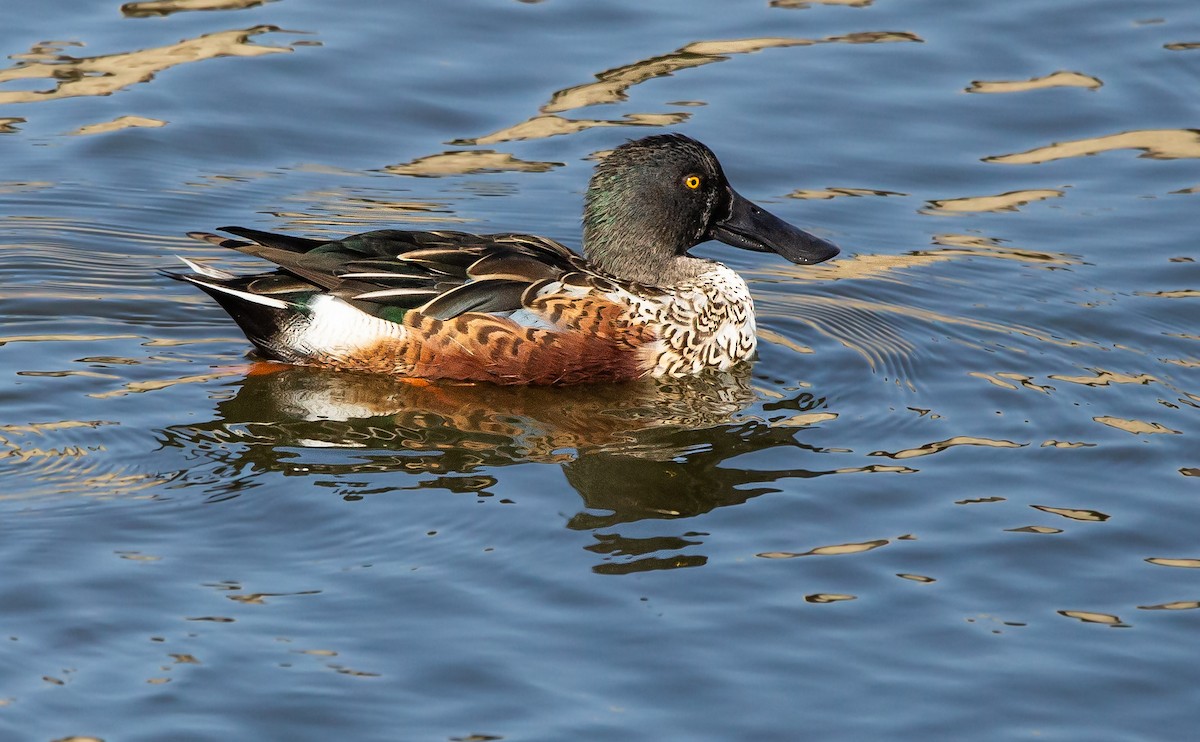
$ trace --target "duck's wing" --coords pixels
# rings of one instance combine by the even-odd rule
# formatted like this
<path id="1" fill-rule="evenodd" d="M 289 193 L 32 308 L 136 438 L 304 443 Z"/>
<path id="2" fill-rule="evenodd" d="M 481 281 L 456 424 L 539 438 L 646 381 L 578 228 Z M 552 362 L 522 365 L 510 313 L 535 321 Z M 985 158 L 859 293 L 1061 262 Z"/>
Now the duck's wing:
<path id="1" fill-rule="evenodd" d="M 191 237 L 275 263 L 279 270 L 242 277 L 185 260 L 194 273 L 166 273 L 173 278 L 194 283 L 219 299 L 220 293 L 269 307 L 303 306 L 317 294 L 333 295 L 372 315 L 399 322 L 411 310 L 420 308 L 425 315 L 445 320 L 466 312 L 507 313 L 523 309 L 523 302 L 548 283 L 557 281 L 570 274 L 589 273 L 583 259 L 556 241 L 537 236 L 511 233 L 480 235 L 454 231 L 377 230 L 330 241 L 315 240 L 238 227 L 224 227 L 220 230 L 244 239 L 231 239 L 204 232 L 189 233 Z"/>
<path id="2" fill-rule="evenodd" d="M 229 226 L 223 230 L 243 239 L 230 239 L 207 233 L 192 233 L 195 238 L 270 261 L 279 267 L 272 272 L 240 276 L 184 259 L 193 272 L 165 274 L 196 285 L 215 299 L 233 318 L 264 357 L 285 362 L 390 373 L 404 376 L 513 384 L 557 384 L 635 379 L 649 372 L 640 348 L 655 337 L 632 319 L 629 287 L 593 271 L 583 259 L 553 240 L 522 234 L 477 235 L 446 231 L 419 232 L 388 230 L 370 232 L 332 241 L 311 240 Z"/>

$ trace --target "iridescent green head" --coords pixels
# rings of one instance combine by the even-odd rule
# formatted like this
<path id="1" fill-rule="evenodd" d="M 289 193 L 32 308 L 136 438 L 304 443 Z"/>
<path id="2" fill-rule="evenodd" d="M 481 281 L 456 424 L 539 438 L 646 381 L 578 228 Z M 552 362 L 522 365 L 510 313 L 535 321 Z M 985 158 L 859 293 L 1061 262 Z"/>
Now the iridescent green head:
<path id="1" fill-rule="evenodd" d="M 837 256 L 839 250 L 830 243 L 790 225 L 739 195 L 729 184 L 715 155 L 703 143 L 679 134 L 666 134 L 630 141 L 613 150 L 597 167 L 587 190 L 583 227 L 585 255 L 593 264 L 617 278 L 664 286 L 693 276 L 695 269 L 690 261 L 679 261 L 696 244 L 713 239 L 748 250 L 776 252 L 793 263 L 812 264 Z"/>

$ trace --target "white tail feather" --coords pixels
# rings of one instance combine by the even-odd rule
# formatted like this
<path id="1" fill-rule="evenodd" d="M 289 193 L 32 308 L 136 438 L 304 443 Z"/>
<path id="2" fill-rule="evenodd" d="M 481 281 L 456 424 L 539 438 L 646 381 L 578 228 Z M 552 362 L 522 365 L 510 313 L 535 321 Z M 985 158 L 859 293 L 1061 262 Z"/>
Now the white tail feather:
<path id="1" fill-rule="evenodd" d="M 195 276 L 188 276 L 187 280 L 195 284 L 238 297 L 250 302 L 278 309 L 286 309 L 293 305 L 277 299 L 231 288 L 230 287 L 202 280 Z"/>
<path id="2" fill-rule="evenodd" d="M 229 280 L 236 277 L 234 274 L 205 265 L 177 255 L 176 257 L 188 266 L 192 270 L 198 274 L 208 278 L 219 280 Z"/>

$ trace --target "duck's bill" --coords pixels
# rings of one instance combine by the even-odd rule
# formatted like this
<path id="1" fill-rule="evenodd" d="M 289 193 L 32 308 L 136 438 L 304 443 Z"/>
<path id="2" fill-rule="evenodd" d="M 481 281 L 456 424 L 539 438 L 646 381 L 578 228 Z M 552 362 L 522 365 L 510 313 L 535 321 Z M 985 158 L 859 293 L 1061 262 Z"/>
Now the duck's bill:
<path id="1" fill-rule="evenodd" d="M 799 264 L 814 264 L 836 257 L 840 250 L 830 242 L 808 233 L 782 220 L 730 189 L 730 207 L 728 216 L 710 226 L 708 237 L 732 246 L 759 252 L 775 252 L 791 262 Z"/>

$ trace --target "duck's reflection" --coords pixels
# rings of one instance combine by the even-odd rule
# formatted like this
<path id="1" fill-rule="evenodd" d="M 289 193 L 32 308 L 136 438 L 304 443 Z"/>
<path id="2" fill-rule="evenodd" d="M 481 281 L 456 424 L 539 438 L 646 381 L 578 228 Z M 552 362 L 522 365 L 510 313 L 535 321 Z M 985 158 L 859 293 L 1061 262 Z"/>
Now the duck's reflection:
<path id="1" fill-rule="evenodd" d="M 674 519 L 694 517 L 723 506 L 736 505 L 763 494 L 779 491 L 773 483 L 782 478 L 819 476 L 836 472 L 799 469 L 777 469 L 745 468 L 726 464 L 738 455 L 775 447 L 809 448 L 795 441 L 796 427 L 774 426 L 754 420 L 736 424 L 731 422 L 699 431 L 678 429 L 646 434 L 660 444 L 660 451 L 685 451 L 671 458 L 647 458 L 639 452 L 598 451 L 584 453 L 562 466 L 568 481 L 582 497 L 586 508 L 569 519 L 567 524 L 571 529 L 592 531 L 596 543 L 585 548 L 606 557 L 593 571 L 612 574 L 702 565 L 707 561 L 704 555 L 675 553 L 703 542 L 697 538 L 706 535 L 682 529 L 682 534 L 630 538 L 612 530 L 617 525 L 648 519 Z"/>
<path id="2" fill-rule="evenodd" d="M 745 411 L 757 401 L 747 368 L 688 379 L 572 388 L 502 387 L 413 383 L 386 377 L 295 367 L 271 367 L 268 373 L 250 373 L 230 383 L 213 421 L 164 429 L 163 444 L 211 462 L 210 466 L 194 467 L 187 478 L 191 485 L 206 485 L 214 500 L 238 495 L 264 470 L 304 476 L 336 475 L 335 491 L 351 500 L 390 489 L 428 488 L 490 496 L 498 481 L 488 469 L 516 463 L 536 462 L 561 464 L 569 483 L 583 499 L 584 509 L 568 519 L 568 528 L 593 532 L 595 542 L 586 548 L 605 557 L 597 572 L 624 572 L 704 564 L 705 556 L 670 554 L 701 543 L 692 532 L 629 539 L 611 531 L 616 526 L 644 520 L 689 518 L 777 490 L 771 484 L 780 478 L 813 477 L 833 471 L 745 469 L 728 463 L 738 455 L 777 447 L 808 448 L 795 439 L 799 426 L 767 422 Z M 761 408 L 818 409 L 826 403 L 808 392 Z M 409 473 L 402 485 L 384 487 L 371 475 L 389 472 Z"/>

